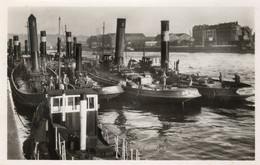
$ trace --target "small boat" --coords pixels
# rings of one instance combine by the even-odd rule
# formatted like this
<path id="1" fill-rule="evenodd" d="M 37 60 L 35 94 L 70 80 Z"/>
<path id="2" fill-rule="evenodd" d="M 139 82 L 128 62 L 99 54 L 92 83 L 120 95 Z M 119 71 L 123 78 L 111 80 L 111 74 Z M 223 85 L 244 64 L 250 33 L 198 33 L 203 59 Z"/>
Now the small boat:
<path id="1" fill-rule="evenodd" d="M 177 74 L 171 73 L 173 74 L 170 74 L 168 82 L 169 84 L 173 83 L 184 84 L 188 81 L 192 80 L 192 86 L 190 87 L 197 88 L 202 96 L 202 97 L 210 99 L 224 99 L 222 100 L 244 99 L 251 96 L 254 96 L 254 90 L 252 86 L 248 84 L 240 82 L 241 81 L 228 81 L 224 80 L 221 82 L 220 80 L 212 78 L 208 76 L 189 75 L 185 74 Z"/>
<path id="2" fill-rule="evenodd" d="M 197 89 L 193 89 L 189 87 L 184 87 L 180 88 L 176 87 L 165 86 L 153 83 L 154 78 L 150 77 L 146 74 L 144 72 L 146 68 L 131 69 L 134 65 L 130 64 L 128 67 L 124 66 L 125 58 L 123 53 L 125 48 L 124 43 L 124 39 L 125 19 L 118 19 L 117 26 L 117 35 L 115 57 L 114 57 L 109 54 L 102 54 L 99 61 L 95 60 L 89 62 L 84 65 L 87 71 L 91 78 L 100 83 L 112 85 L 121 84 L 123 87 L 126 95 L 130 96 L 133 98 L 140 98 L 140 100 L 165 101 L 171 103 L 179 103 L 187 101 L 201 96 Z M 139 81 L 138 85 L 135 79 L 127 80 L 132 74 L 137 74 Z"/>
<path id="3" fill-rule="evenodd" d="M 77 89 L 81 89 L 90 88 L 97 92 L 98 96 L 99 96 L 99 100 L 109 100 L 114 98 L 118 96 L 124 92 L 123 88 L 119 85 L 101 85 L 97 82 L 91 79 L 90 77 L 86 76 L 86 78 L 85 79 L 81 78 L 80 82 L 79 82 L 76 84 L 74 84 L 74 88 Z"/>
<path id="4" fill-rule="evenodd" d="M 153 78 L 149 74 L 145 74 L 141 75 L 140 73 L 134 76 L 129 82 L 128 78 L 123 87 L 125 92 L 128 96 L 129 96 L 133 98 L 139 98 L 139 100 L 144 101 L 154 101 L 158 102 L 177 103 L 182 103 L 189 100 L 197 98 L 201 96 L 196 88 L 186 88 L 188 87 L 182 88 L 169 86 L 165 86 L 161 84 L 153 82 Z M 131 77 L 133 76 L 132 74 Z"/>

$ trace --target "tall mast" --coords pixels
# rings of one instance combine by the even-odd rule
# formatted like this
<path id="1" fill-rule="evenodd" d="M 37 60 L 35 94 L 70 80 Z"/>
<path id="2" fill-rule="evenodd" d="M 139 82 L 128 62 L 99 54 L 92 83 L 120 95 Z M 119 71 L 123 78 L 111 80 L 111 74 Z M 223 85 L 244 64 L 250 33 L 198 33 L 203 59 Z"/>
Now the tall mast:
<path id="1" fill-rule="evenodd" d="M 58 52 L 58 61 L 59 59 L 58 68 L 58 74 L 59 78 L 58 76 L 58 82 L 59 86 L 58 86 L 60 89 L 60 85 L 61 73 L 61 60 L 60 57 L 61 59 L 60 55 L 61 55 L 60 51 L 61 47 L 61 43 L 59 42 L 61 42 L 60 37 L 60 30 L 61 26 L 60 25 L 61 25 L 60 21 L 61 23 L 61 18 L 59 17 L 59 27 L 58 42 L 57 46 Z"/>
<path id="2" fill-rule="evenodd" d="M 59 34 L 58 34 L 60 38 L 60 31 L 61 25 L 60 27 L 61 18 L 59 16 Z"/>
<path id="3" fill-rule="evenodd" d="M 105 22 L 103 22 L 103 29 L 102 42 L 102 55 L 104 55 L 104 41 L 105 27 Z"/>

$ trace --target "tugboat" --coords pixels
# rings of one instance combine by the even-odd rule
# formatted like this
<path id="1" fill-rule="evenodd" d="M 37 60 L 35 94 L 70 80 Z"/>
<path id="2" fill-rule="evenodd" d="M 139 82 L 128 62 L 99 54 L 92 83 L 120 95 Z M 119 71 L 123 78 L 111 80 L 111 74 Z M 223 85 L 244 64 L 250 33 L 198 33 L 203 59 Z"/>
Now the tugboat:
<path id="1" fill-rule="evenodd" d="M 60 76 L 61 78 L 61 72 L 68 75 L 69 81 L 72 86 L 77 89 L 91 88 L 98 93 L 99 97 L 99 100 L 108 100 L 114 98 L 118 96 L 124 92 L 122 87 L 121 86 L 116 84 L 110 85 L 104 84 L 100 84 L 89 77 L 87 75 L 87 71 L 83 70 L 82 67 L 82 44 L 78 43 L 77 44 L 77 39 L 78 38 L 74 37 L 73 50 L 73 54 L 72 51 L 72 45 L 71 32 L 67 31 L 66 32 L 66 53 L 64 57 L 63 55 L 62 62 L 63 60 L 62 66 L 60 60 L 59 63 L 61 65 L 52 65 L 52 69 L 55 70 L 59 70 L 57 74 L 59 78 Z M 60 52 L 60 40 L 58 37 L 58 54 L 62 54 Z"/>
<path id="2" fill-rule="evenodd" d="M 157 81 L 157 80 L 149 74 L 143 73 L 147 70 L 132 70 L 127 68 L 123 65 L 124 61 L 124 57 L 123 55 L 124 51 L 125 35 L 125 19 L 118 19 L 117 22 L 116 45 L 115 57 L 114 59 L 109 55 L 103 55 L 98 64 L 96 62 L 92 68 L 86 67 L 84 68 L 88 68 L 89 75 L 96 81 L 101 82 L 107 84 L 115 84 L 120 83 L 124 89 L 126 96 L 140 100 L 159 101 L 165 101 L 173 103 L 179 103 L 187 101 L 201 96 L 197 89 L 188 87 L 182 87 L 182 88 L 166 86 L 166 84 L 162 80 L 160 84 L 153 83 Z M 162 54 L 162 60 L 161 69 L 164 73 L 168 71 L 168 65 L 165 64 L 169 62 L 169 46 L 168 42 L 169 34 L 167 30 L 169 29 L 169 21 L 162 21 L 162 33 L 163 37 Z"/>
<path id="3" fill-rule="evenodd" d="M 28 19 L 29 24 L 30 42 L 30 52 L 31 56 L 29 61 L 28 58 L 20 58 L 20 63 L 14 67 L 11 73 L 10 78 L 12 90 L 17 101 L 18 101 L 27 107 L 32 107 L 35 111 L 35 108 L 45 99 L 46 86 L 45 84 L 49 78 L 50 75 L 55 75 L 52 71 L 44 67 L 40 67 L 38 49 L 37 29 L 36 24 L 36 18 L 31 14 Z M 15 40 L 14 47 L 18 38 L 14 37 Z M 16 63 L 18 59 L 17 55 L 15 55 Z M 41 51 L 43 57 L 46 53 L 45 54 Z M 46 46 L 45 48 L 45 53 L 46 51 Z"/>
<path id="4" fill-rule="evenodd" d="M 31 159 L 57 159 L 68 160 L 91 159 L 94 157 L 113 157 L 114 153 L 114 146 L 109 146 L 102 136 L 97 124 L 98 106 L 98 97 L 96 92 L 91 89 L 69 89 L 67 90 L 61 90 L 47 91 L 45 100 L 37 108 L 33 117 L 30 137 L 27 141 L 27 145 L 30 141 L 34 147 L 32 147 L 25 152 L 25 154 L 31 153 Z"/>
<path id="5" fill-rule="evenodd" d="M 96 92 L 90 88 L 86 89 L 77 89 L 59 90 L 47 91 L 45 100 L 38 106 L 33 116 L 30 136 L 24 143 L 24 151 L 26 159 L 33 159 L 40 160 L 44 159 L 67 160 L 118 160 L 120 159 L 125 160 L 140 160 L 140 154 L 138 150 L 133 151 L 125 139 L 120 143 L 118 136 L 114 136 L 114 143 L 109 142 L 109 137 L 106 129 L 105 133 L 98 125 L 98 96 Z"/>
<path id="6" fill-rule="evenodd" d="M 169 78 L 167 83 L 172 84 L 181 84 L 188 83 L 186 82 L 192 80 L 192 84 L 191 86 L 198 89 L 203 98 L 209 99 L 228 100 L 238 100 L 247 98 L 251 96 L 254 96 L 254 90 L 252 86 L 248 84 L 240 82 L 240 78 L 239 75 L 235 74 L 235 76 L 234 81 L 231 81 L 223 80 L 221 72 L 218 80 L 208 76 L 204 76 L 183 74 L 175 72 L 171 72 L 169 75 Z"/>

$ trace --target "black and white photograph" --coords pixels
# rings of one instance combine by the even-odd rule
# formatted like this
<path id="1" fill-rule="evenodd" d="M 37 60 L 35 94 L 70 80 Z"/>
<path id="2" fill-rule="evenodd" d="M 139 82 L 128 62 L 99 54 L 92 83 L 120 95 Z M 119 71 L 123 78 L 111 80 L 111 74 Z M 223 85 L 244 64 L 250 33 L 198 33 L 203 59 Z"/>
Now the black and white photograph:
<path id="1" fill-rule="evenodd" d="M 149 5 L 117 6 L 87 5 L 33 5 L 25 2 L 21 5 L 6 5 L 5 18 L 6 33 L 1 34 L 5 63 L 1 70 L 5 75 L 3 84 L 6 85 L 3 108 L 6 128 L 6 140 L 3 141 L 6 164 L 15 159 L 18 164 L 22 160 L 38 160 L 56 163 L 75 163 L 85 161 L 98 163 L 104 161 L 108 162 L 121 160 L 141 163 L 149 161 L 172 162 L 183 164 L 187 161 L 197 161 L 208 164 L 221 161 L 229 164 L 243 163 L 256 164 L 257 154 L 256 112 L 257 102 L 256 96 L 257 48 L 255 44 L 257 6 L 217 6 L 211 5 L 207 6 Z"/>

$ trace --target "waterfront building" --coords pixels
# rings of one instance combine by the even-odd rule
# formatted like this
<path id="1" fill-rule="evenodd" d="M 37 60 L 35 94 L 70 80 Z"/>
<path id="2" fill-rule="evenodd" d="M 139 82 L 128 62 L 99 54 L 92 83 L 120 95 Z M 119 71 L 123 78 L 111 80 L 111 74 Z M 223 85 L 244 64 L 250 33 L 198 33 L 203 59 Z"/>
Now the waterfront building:
<path id="1" fill-rule="evenodd" d="M 245 26 L 243 27 L 238 24 L 238 22 L 231 22 L 227 23 L 222 23 L 215 25 L 197 25 L 193 27 L 193 31 L 194 45 L 208 46 L 211 45 L 237 45 L 242 42 L 247 43 L 251 42 L 250 41 L 251 35 L 251 30 L 249 27 Z"/>
<path id="2" fill-rule="evenodd" d="M 102 46 L 103 38 L 104 40 L 104 47 L 107 48 L 115 48 L 116 38 L 116 34 L 114 33 L 109 33 L 104 35 L 96 35 L 90 36 L 87 42 L 90 48 L 95 48 L 100 47 Z M 144 34 L 142 33 L 127 33 L 125 34 L 126 42 L 126 46 L 133 47 L 138 47 L 143 46 L 145 42 L 145 38 L 146 38 Z"/>
<path id="3" fill-rule="evenodd" d="M 190 44 L 191 40 L 192 37 L 189 35 L 185 33 L 170 33 L 169 36 L 169 45 L 172 46 L 188 46 Z M 157 35 L 155 40 L 159 43 L 156 45 L 160 45 L 161 37 L 161 35 Z"/>

